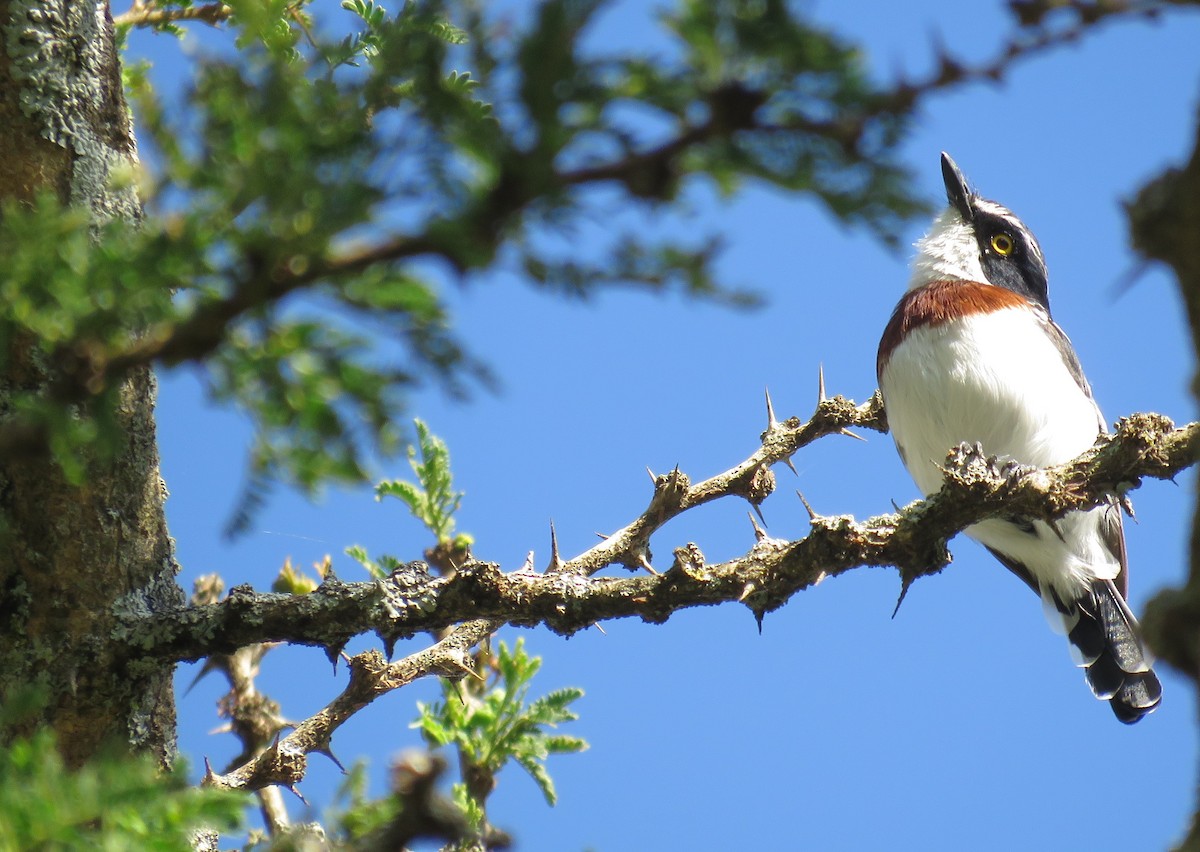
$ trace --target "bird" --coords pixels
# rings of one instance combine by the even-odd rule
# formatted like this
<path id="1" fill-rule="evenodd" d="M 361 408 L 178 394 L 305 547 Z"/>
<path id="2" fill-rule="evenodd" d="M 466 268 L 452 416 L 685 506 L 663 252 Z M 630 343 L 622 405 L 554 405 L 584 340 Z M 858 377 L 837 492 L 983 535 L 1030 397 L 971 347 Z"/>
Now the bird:
<path id="1" fill-rule="evenodd" d="M 1107 428 L 1070 340 L 1051 317 L 1046 263 L 1041 247 L 1029 229 L 1011 210 L 974 192 L 952 157 L 942 152 L 941 167 L 948 204 L 917 243 L 908 286 L 883 332 L 877 355 L 877 376 L 889 426 L 900 458 L 920 490 L 927 496 L 939 491 L 947 452 L 965 443 L 976 446 L 990 456 L 1040 468 L 1067 462 L 1093 446 Z M 1053 523 L 1019 517 L 987 519 L 964 530 L 1039 595 L 1051 626 L 1068 637 L 1074 659 L 1097 698 L 1107 701 L 1118 720 L 1131 725 L 1160 706 L 1162 691 L 1128 602 L 1128 570 L 1121 506 L 1115 495 L 1097 507 L 1070 513 Z"/>

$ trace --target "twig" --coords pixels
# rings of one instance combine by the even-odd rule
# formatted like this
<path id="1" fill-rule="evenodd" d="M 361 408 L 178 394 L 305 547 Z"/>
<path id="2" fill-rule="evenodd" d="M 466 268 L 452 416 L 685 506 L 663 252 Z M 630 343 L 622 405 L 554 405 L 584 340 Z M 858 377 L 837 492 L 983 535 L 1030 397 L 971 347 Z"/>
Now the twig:
<path id="1" fill-rule="evenodd" d="M 187 21 L 201 21 L 214 26 L 228 19 L 234 10 L 220 1 L 198 6 L 160 8 L 154 2 L 149 3 L 136 3 L 126 12 L 114 17 L 113 23 L 117 26 L 145 27 Z"/>
<path id="2" fill-rule="evenodd" d="M 78 341 L 52 359 L 62 367 L 61 377 L 50 389 L 49 396 L 63 403 L 80 403 L 97 394 L 131 370 L 151 364 L 174 365 L 206 357 L 223 342 L 230 326 L 247 312 L 271 304 L 300 289 L 387 263 L 429 255 L 441 257 L 462 270 L 468 265 L 457 248 L 435 235 L 447 231 L 470 232 L 485 243 L 496 244 L 510 229 L 505 225 L 545 191 L 617 180 L 642 193 L 675 173 L 679 158 L 698 145 L 745 131 L 802 133 L 836 140 L 848 149 L 854 149 L 867 123 L 881 116 L 908 112 L 917 100 L 938 91 L 980 80 L 998 80 L 1018 61 L 1080 38 L 1099 22 L 1120 15 L 1152 15 L 1166 7 L 1195 5 L 1184 0 L 1147 2 L 1060 2 L 1048 3 L 1018 3 L 1021 29 L 991 60 L 974 65 L 964 64 L 938 48 L 938 67 L 922 81 L 911 83 L 901 79 L 875 97 L 868 108 L 827 121 L 812 121 L 798 116 L 787 126 L 766 124 L 756 105 L 768 95 L 731 82 L 709 93 L 712 118 L 703 124 L 682 129 L 677 136 L 648 151 L 630 153 L 612 162 L 556 173 L 537 191 L 520 179 L 519 163 L 500 176 L 492 193 L 460 218 L 462 227 L 447 229 L 437 220 L 420 233 L 395 235 L 372 247 L 296 265 L 286 258 L 270 270 L 249 261 L 247 279 L 232 282 L 228 295 L 202 304 L 189 316 L 166 321 L 116 347 L 96 341 Z M 0 456 L 46 453 L 45 430 L 26 420 L 12 418 L 0 427 Z M 226 17 L 230 8 L 218 3 L 186 9 L 159 9 L 152 4 L 137 4 L 118 21 L 137 24 L 177 17 Z M 1057 27 L 1042 26 L 1051 11 L 1064 9 L 1075 13 L 1074 24 Z"/>
<path id="3" fill-rule="evenodd" d="M 386 663 L 382 654 L 374 649 L 357 655 L 350 660 L 350 681 L 342 693 L 323 709 L 296 726 L 294 730 L 236 769 L 224 774 L 217 774 L 209 770 L 203 780 L 204 785 L 224 789 L 258 789 L 264 786 L 279 785 L 292 789 L 305 776 L 308 754 L 314 751 L 328 753 L 333 732 L 355 713 L 382 695 L 430 674 L 453 678 L 462 677 L 470 659 L 469 649 L 500 626 L 499 622 L 477 619 L 459 625 L 447 636 L 432 646 L 391 664 Z"/>
<path id="4" fill-rule="evenodd" d="M 562 566 L 561 571 L 589 575 L 609 565 L 620 564 L 632 570 L 647 567 L 650 537 L 668 521 L 687 510 L 722 497 L 741 496 L 756 507 L 775 489 L 775 478 L 769 467 L 777 463 L 786 462 L 801 448 L 826 435 L 838 433 L 852 425 L 885 433 L 887 425 L 881 397 L 877 392 L 865 404 L 857 405 L 841 396 L 819 399 L 814 415 L 804 423 L 794 417 L 782 423 L 775 420 L 768 396 L 768 427 L 762 436 L 762 447 L 747 459 L 729 470 L 693 485 L 679 469 L 654 478 L 654 495 L 646 510 L 634 521 Z"/>
<path id="5" fill-rule="evenodd" d="M 219 714 L 230 722 L 215 733 L 228 732 L 234 734 L 242 745 L 242 752 L 231 761 L 229 768 L 237 766 L 266 749 L 278 734 L 288 725 L 280 715 L 278 704 L 259 691 L 255 683 L 263 658 L 276 645 L 267 643 L 256 643 L 240 648 L 231 654 L 216 654 L 209 657 L 192 685 L 212 671 L 220 671 L 227 679 L 230 689 L 219 701 Z M 280 836 L 289 829 L 290 821 L 279 786 L 265 786 L 255 790 L 265 825 L 272 836 Z M 196 579 L 192 599 L 193 605 L 217 603 L 225 586 L 218 574 L 208 574 Z"/>

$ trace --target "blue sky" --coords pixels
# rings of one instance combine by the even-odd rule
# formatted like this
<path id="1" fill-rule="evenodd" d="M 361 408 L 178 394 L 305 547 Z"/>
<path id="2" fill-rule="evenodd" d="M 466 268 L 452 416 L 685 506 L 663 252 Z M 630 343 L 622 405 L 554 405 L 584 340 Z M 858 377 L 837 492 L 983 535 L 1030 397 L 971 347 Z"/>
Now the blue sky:
<path id="1" fill-rule="evenodd" d="M 797 848 L 860 849 L 1163 848 L 1182 833 L 1193 803 L 1197 744 L 1195 696 L 1182 680 L 1160 666 L 1166 695 L 1159 711 L 1132 729 L 1121 725 L 1089 693 L 1062 640 L 1046 628 L 1037 599 L 975 544 L 959 538 L 952 567 L 915 585 L 893 620 L 899 579 L 893 570 L 863 569 L 800 594 L 757 629 L 750 613 L 739 605 L 683 612 L 661 627 L 622 620 L 565 640 L 542 630 L 502 630 L 545 659 L 537 690 L 575 684 L 587 690 L 571 732 L 592 742 L 588 752 L 551 761 L 561 802 L 551 810 L 519 769 L 506 769 L 491 803 L 492 820 L 515 834 L 520 850 Z M 547 297 L 508 276 L 447 289 L 458 332 L 500 377 L 500 389 L 461 403 L 432 389 L 414 396 L 414 411 L 449 443 L 459 487 L 466 491 L 458 526 L 476 537 L 476 554 L 515 570 L 531 548 L 543 566 L 552 518 L 564 552 L 577 553 L 639 514 L 650 494 L 644 467 L 708 477 L 752 453 L 764 423 L 762 389 L 769 386 L 780 416 L 811 412 L 820 363 L 830 391 L 864 401 L 873 390 L 877 339 L 907 280 L 908 248 L 892 253 L 863 232 L 838 226 L 811 200 L 751 187 L 730 204 L 697 187 L 689 227 L 721 234 L 727 245 L 720 267 L 727 281 L 760 290 L 769 304 L 750 313 L 618 291 L 574 303 Z M 1002 85 L 974 85 L 929 99 L 903 151 L 930 202 L 943 201 L 937 154 L 948 150 L 980 191 L 1014 209 L 1038 235 L 1048 260 L 1053 314 L 1073 340 L 1106 417 L 1153 409 L 1184 423 L 1195 415 L 1186 389 L 1194 368 L 1174 281 L 1156 268 L 1121 289 L 1136 260 L 1129 249 L 1120 202 L 1189 149 L 1200 80 L 1200 18 L 1175 13 L 1159 23 L 1120 24 L 1019 66 Z M 236 413 L 210 407 L 195 373 L 185 370 L 162 376 L 159 415 L 168 515 L 187 585 L 207 571 L 265 589 L 286 557 L 306 566 L 330 553 L 342 578 L 360 578 L 347 544 L 415 559 L 429 541 L 397 503 L 375 503 L 369 489 L 329 491 L 318 504 L 279 490 L 247 534 L 230 542 L 221 535 L 240 489 L 249 428 Z M 935 36 L 965 60 L 990 58 L 1010 29 L 1000 4 L 812 2 L 815 18 L 863 44 L 870 67 L 881 77 L 928 69 Z M 808 527 L 796 488 L 822 513 L 878 514 L 917 497 L 886 435 L 867 440 L 827 439 L 802 451 L 764 508 L 771 535 L 796 538 Z M 1182 580 L 1193 478 L 1150 484 L 1133 495 L 1140 520 L 1127 530 L 1135 612 L 1159 589 Z M 337 732 L 333 747 L 344 762 L 365 754 L 380 785 L 390 757 L 415 744 L 414 701 L 433 699 L 437 685 L 426 682 L 387 697 Z M 259 684 L 296 720 L 318 709 L 345 685 L 317 649 L 289 649 L 269 655 Z M 670 523 L 653 542 L 660 556 L 691 540 L 714 562 L 745 552 L 754 541 L 743 503 L 718 503 Z M 209 735 L 223 683 L 210 677 L 180 701 L 181 750 L 220 766 L 238 751 L 230 736 Z M 660 38 L 640 3 L 625 3 L 599 19 L 591 36 L 598 48 L 654 48 Z M 301 789 L 316 806 L 326 803 L 340 773 L 318 754 Z M 187 72 L 177 46 L 139 35 L 133 51 L 151 51 L 164 79 Z M 408 474 L 402 459 L 379 464 L 379 477 Z M 178 682 L 187 685 L 197 669 L 183 665 Z M 912 224 L 905 242 L 919 237 L 925 223 Z"/>

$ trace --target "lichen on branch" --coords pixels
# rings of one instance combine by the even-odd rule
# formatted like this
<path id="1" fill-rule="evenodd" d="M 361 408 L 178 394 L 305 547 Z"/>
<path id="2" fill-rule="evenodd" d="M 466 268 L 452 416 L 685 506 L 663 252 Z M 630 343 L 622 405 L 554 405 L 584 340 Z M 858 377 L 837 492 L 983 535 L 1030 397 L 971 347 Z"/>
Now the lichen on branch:
<path id="1" fill-rule="evenodd" d="M 604 620 L 635 616 L 657 624 L 683 608 L 740 601 L 759 614 L 778 608 L 797 592 L 829 577 L 863 566 L 897 566 L 905 582 L 940 570 L 949 560 L 946 541 L 970 525 L 991 517 L 1016 514 L 1046 520 L 1123 495 L 1146 477 L 1169 478 L 1194 463 L 1200 438 L 1200 423 L 1178 428 L 1161 415 L 1140 414 L 1121 420 L 1115 433 L 1066 465 L 1040 470 L 985 456 L 976 447 L 959 447 L 948 454 L 942 491 L 894 512 L 859 521 L 849 516 L 813 516 L 811 533 L 796 541 L 771 538 L 755 527 L 756 542 L 741 557 L 706 565 L 700 547 L 690 543 L 661 574 L 654 570 L 635 576 L 593 576 L 601 567 L 630 564 L 649 552 L 649 537 L 672 517 L 718 497 L 739 497 L 756 506 L 770 489 L 754 490 L 749 483 L 768 481 L 769 465 L 784 462 L 809 440 L 856 425 L 881 425 L 882 411 L 873 400 L 859 407 L 839 397 L 822 401 L 809 421 L 770 422 L 758 451 L 728 471 L 693 485 L 680 470 L 658 477 L 647 509 L 629 525 L 595 548 L 570 560 L 552 559 L 549 570 L 540 573 L 527 566 L 506 573 L 497 563 L 472 560 L 451 576 L 432 576 L 424 562 L 413 561 L 374 582 L 345 583 L 330 573 L 316 590 L 306 595 L 261 594 L 241 585 L 218 603 L 149 616 L 127 615 L 117 637 L 131 657 L 190 660 L 257 642 L 278 641 L 323 646 L 332 659 L 355 634 L 376 632 L 390 651 L 396 640 L 478 619 L 523 626 L 543 625 L 565 636 Z"/>

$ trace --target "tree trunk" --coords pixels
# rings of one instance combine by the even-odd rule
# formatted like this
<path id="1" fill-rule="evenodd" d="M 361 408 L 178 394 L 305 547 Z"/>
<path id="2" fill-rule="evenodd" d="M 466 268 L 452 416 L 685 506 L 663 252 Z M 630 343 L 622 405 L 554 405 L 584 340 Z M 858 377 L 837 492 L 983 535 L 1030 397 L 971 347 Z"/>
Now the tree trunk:
<path id="1" fill-rule="evenodd" d="M 175 716 L 170 666 L 131 664 L 115 656 L 110 640 L 116 610 L 157 611 L 182 602 L 172 542 L 167 533 L 153 417 L 156 384 L 150 371 L 139 371 L 123 382 L 118 420 L 123 431 L 122 447 L 109 462 L 90 461 L 83 485 L 72 485 L 48 456 L 0 457 L 0 694 L 33 683 L 46 689 L 48 701 L 36 722 L 52 724 L 64 757 L 72 766 L 84 762 L 104 741 L 118 739 L 128 748 L 147 750 L 169 763 L 175 749 Z M 0 0 L 0 199 L 27 201 L 40 191 L 53 191 L 63 203 L 89 207 L 97 222 L 114 216 L 137 220 L 141 209 L 133 190 L 109 187 L 112 169 L 136 163 L 137 155 L 129 112 L 124 99 L 109 9 L 84 0 Z M 48 372 L 35 347 L 11 340 L 8 365 L 0 376 L 0 418 L 11 417 L 13 392 L 44 387 Z"/>

